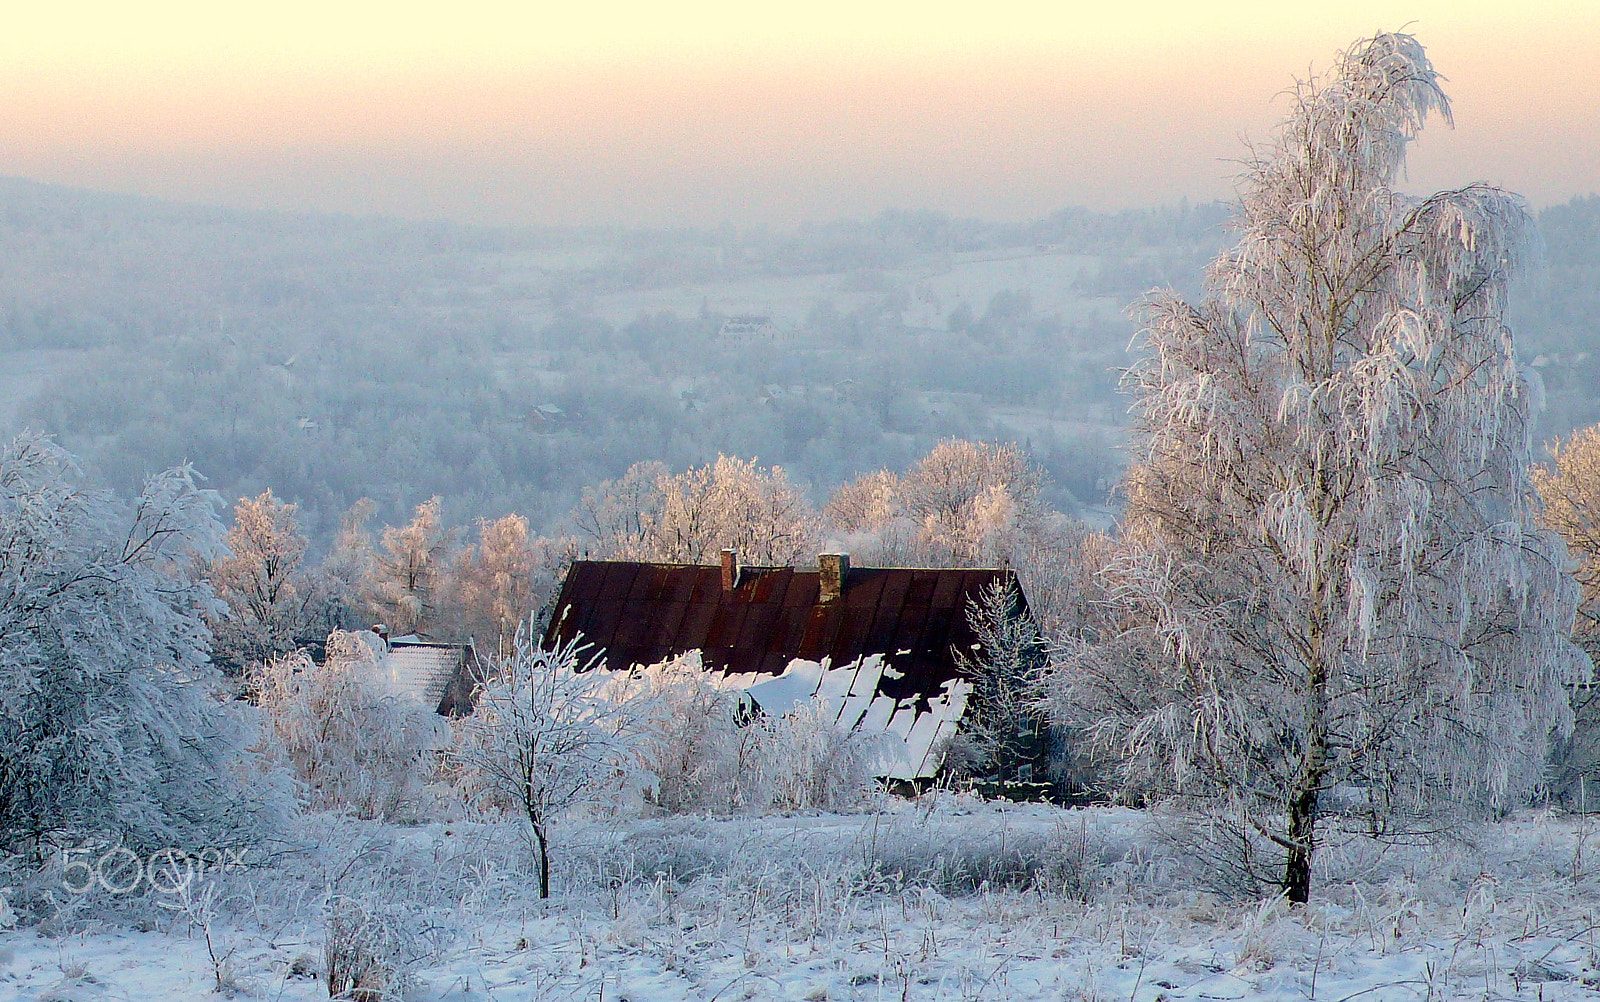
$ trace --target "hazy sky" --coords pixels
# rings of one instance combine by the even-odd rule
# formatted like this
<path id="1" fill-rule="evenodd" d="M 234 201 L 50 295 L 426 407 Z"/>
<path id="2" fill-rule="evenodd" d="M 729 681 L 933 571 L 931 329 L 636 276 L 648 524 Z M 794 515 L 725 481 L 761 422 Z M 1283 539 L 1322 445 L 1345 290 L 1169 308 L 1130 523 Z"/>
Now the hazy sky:
<path id="1" fill-rule="evenodd" d="M 1242 138 L 1265 139 L 1287 106 L 1280 93 L 1359 36 L 1409 23 L 1449 81 L 1457 129 L 1434 125 L 1413 152 L 1412 185 L 1421 189 L 1485 179 L 1524 192 L 1537 206 L 1600 190 L 1600 0 L 1516 4 L 1475 0 L 1303 3 L 1107 0 L 1090 3 L 931 2 L 537 3 L 440 2 L 82 3 L 60 0 L 8 11 L 0 46 L 0 172 L 82 186 L 241 206 L 329 210 L 492 223 L 789 224 L 906 206 L 995 218 L 1030 218 L 1070 204 L 1109 208 L 1228 196 Z"/>

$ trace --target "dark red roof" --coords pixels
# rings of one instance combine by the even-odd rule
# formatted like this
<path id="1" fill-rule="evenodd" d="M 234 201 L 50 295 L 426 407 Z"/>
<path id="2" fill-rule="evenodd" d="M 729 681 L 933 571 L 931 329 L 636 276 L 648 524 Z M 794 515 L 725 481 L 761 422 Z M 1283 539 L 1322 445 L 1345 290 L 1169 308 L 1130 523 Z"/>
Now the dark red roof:
<path id="1" fill-rule="evenodd" d="M 546 647 L 578 637 L 604 651 L 611 667 L 654 664 L 693 650 L 701 650 L 705 666 L 731 673 L 781 674 L 794 658 L 844 665 L 869 654 L 880 654 L 902 678 L 884 678 L 880 692 L 901 699 L 937 694 L 943 683 L 960 675 L 951 648 L 970 650 L 975 641 L 966 616 L 968 598 L 978 599 L 985 584 L 1016 580 L 1012 571 L 997 569 L 923 569 L 850 567 L 842 595 L 832 602 L 819 603 L 819 571 L 780 567 L 743 567 L 734 590 L 723 591 L 721 567 L 585 560 L 574 562 L 566 577 L 543 642 Z"/>

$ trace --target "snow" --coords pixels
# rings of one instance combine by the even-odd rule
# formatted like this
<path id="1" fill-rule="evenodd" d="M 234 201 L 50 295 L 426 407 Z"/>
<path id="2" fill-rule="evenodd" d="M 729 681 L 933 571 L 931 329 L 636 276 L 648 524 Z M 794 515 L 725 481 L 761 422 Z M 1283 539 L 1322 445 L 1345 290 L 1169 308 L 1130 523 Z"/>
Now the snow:
<path id="1" fill-rule="evenodd" d="M 943 794 L 857 816 L 592 821 L 568 836 L 558 851 L 557 897 L 545 905 L 532 898 L 524 851 L 509 826 L 456 824 L 405 828 L 313 818 L 307 829 L 320 847 L 226 879 L 229 909 L 211 930 L 233 994 L 291 1001 L 327 998 L 322 982 L 290 972 L 321 961 L 321 935 L 313 899 L 327 878 L 381 847 L 390 889 L 434 910 L 453 935 L 412 967 L 417 1000 L 848 1000 L 1238 1000 L 1581 999 L 1600 988 L 1592 911 L 1600 883 L 1587 820 L 1534 812 L 1427 846 L 1380 846 L 1357 838 L 1328 849 L 1310 906 L 1231 899 L 1216 893 L 1158 837 L 1150 815 L 1127 809 L 1066 810 L 1040 805 L 993 805 Z M 0 1000 L 197 1000 L 218 997 L 203 930 L 179 910 L 149 908 L 0 931 Z M 1047 867 L 1026 882 L 997 864 L 1053 854 L 1080 867 Z"/>
<path id="2" fill-rule="evenodd" d="M 881 735 L 874 775 L 896 779 L 932 778 L 943 761 L 941 740 L 952 736 L 967 707 L 972 684 L 960 679 L 946 680 L 938 694 L 927 697 L 927 710 L 919 710 L 914 699 L 897 700 L 878 692 L 883 677 L 899 677 L 882 654 L 872 654 L 835 668 L 828 657 L 819 662 L 793 659 L 778 676 L 730 675 L 725 684 L 742 689 L 765 712 L 780 716 L 814 699 L 826 717 L 847 730 Z"/>

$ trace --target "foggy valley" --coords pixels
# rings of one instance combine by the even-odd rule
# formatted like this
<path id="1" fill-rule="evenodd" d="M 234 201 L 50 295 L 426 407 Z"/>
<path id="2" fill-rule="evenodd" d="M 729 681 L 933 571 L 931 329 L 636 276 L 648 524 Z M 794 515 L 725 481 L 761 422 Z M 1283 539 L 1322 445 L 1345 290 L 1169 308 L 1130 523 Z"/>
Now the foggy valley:
<path id="1" fill-rule="evenodd" d="M 12 181 L 0 183 L 0 432 L 42 430 L 82 458 L 97 479 L 130 490 L 147 474 L 187 460 L 228 500 L 271 490 L 300 506 L 302 523 L 325 545 L 344 509 L 368 496 L 391 524 L 437 494 L 452 525 L 516 512 L 557 533 L 582 490 L 647 459 L 681 470 L 727 453 L 785 467 L 819 504 L 838 485 L 877 468 L 901 469 L 946 436 L 1017 442 L 1050 474 L 1057 509 L 1106 525 L 1120 468 L 1129 400 L 1116 389 L 1135 327 L 1127 308 L 1155 286 L 1197 292 L 1205 265 L 1226 240 L 1222 204 L 1105 214 L 1070 208 L 1029 224 L 997 224 L 908 210 L 781 231 L 512 230 L 203 208 Z M 1541 442 L 1600 420 L 1600 403 L 1589 390 L 1600 370 L 1600 202 L 1590 197 L 1541 212 L 1544 253 L 1519 288 L 1513 316 L 1520 356 L 1542 375 L 1548 402 L 1535 431 Z M 769 320 L 766 333 L 722 333 L 730 317 Z"/>

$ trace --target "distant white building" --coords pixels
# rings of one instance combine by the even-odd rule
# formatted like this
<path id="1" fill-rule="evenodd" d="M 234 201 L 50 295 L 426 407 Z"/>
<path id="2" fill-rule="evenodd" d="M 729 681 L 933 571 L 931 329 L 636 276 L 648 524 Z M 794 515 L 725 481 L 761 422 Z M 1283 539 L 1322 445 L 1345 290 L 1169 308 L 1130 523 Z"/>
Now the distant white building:
<path id="1" fill-rule="evenodd" d="M 718 339 L 726 343 L 755 343 L 759 342 L 776 343 L 784 338 L 784 334 L 773 322 L 769 316 L 755 315 L 736 315 L 725 318 L 718 332 Z"/>

